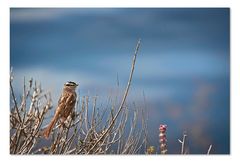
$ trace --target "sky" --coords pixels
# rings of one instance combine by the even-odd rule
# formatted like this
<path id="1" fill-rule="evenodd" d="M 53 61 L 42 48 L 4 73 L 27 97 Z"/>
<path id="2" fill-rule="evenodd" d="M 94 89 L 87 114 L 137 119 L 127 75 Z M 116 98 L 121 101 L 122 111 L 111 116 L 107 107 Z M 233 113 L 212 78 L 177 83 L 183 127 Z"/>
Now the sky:
<path id="1" fill-rule="evenodd" d="M 160 123 L 166 123 L 168 127 L 169 152 L 176 153 L 180 150 L 177 139 L 182 137 L 182 132 L 187 131 L 188 135 L 190 153 L 205 153 L 209 145 L 213 144 L 212 153 L 225 154 L 230 152 L 230 131 L 229 127 L 230 113 L 230 13 L 228 8 L 130 8 L 94 8 L 47 8 L 12 8 L 10 12 L 10 64 L 13 69 L 15 79 L 14 86 L 20 96 L 24 76 L 27 80 L 32 77 L 41 83 L 43 88 L 52 92 L 53 99 L 56 103 L 63 85 L 66 81 L 73 80 L 80 84 L 78 91 L 79 95 L 101 95 L 103 100 L 112 90 L 116 89 L 118 79 L 120 89 L 124 90 L 128 79 L 132 58 L 137 41 L 140 37 L 141 41 L 140 51 L 138 55 L 130 93 L 129 100 L 141 103 L 143 99 L 143 91 L 146 97 L 149 118 L 149 129 L 152 133 L 149 141 L 154 145 L 158 144 L 158 128 Z"/>

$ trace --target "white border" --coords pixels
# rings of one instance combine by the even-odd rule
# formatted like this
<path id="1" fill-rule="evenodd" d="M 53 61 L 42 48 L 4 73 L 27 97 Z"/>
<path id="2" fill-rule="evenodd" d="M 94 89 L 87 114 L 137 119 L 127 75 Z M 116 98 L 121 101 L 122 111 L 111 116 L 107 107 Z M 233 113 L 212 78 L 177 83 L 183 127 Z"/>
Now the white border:
<path id="1" fill-rule="evenodd" d="M 40 1 L 32 0 L 1 0 L 0 7 L 0 64 L 1 68 L 0 71 L 1 78 L 0 83 L 0 100 L 1 108 L 0 128 L 1 132 L 0 141 L 0 149 L 1 163 L 7 162 L 18 163 L 38 163 L 43 164 L 56 162 L 57 163 L 93 163 L 111 163 L 116 162 L 123 163 L 127 162 L 140 163 L 176 163 L 201 163 L 205 162 L 224 163 L 232 163 L 237 160 L 240 152 L 240 128 L 239 130 L 240 122 L 240 104 L 239 106 L 240 98 L 240 53 L 239 49 L 240 45 L 239 34 L 240 27 L 239 22 L 240 11 L 239 7 L 238 0 L 169 0 L 162 1 L 146 0 L 124 0 L 118 1 L 110 0 L 112 1 L 104 0 L 86 0 L 82 1 L 78 0 L 38 0 Z M 110 156 L 112 155 L 104 156 L 15 156 L 9 155 L 9 8 L 11 7 L 230 7 L 231 9 L 231 120 L 231 155 L 203 156 L 204 155 L 181 156 L 177 155 L 163 156 L 151 156 L 151 157 L 143 155 L 135 156 L 137 155 L 129 156 Z"/>

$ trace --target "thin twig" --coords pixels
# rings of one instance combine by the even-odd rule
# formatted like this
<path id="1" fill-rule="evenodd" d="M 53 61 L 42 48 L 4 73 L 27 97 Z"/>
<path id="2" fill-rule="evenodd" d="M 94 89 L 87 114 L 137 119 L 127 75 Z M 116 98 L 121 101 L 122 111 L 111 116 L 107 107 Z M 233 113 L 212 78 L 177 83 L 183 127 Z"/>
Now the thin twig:
<path id="1" fill-rule="evenodd" d="M 182 141 L 178 139 L 178 140 L 181 144 L 181 154 L 184 154 L 185 142 L 187 136 L 184 132 Z"/>
<path id="2" fill-rule="evenodd" d="M 209 155 L 212 147 L 212 143 L 209 147 L 208 151 L 207 152 L 208 156 Z"/>
<path id="3" fill-rule="evenodd" d="M 107 129 L 104 133 L 91 148 L 88 152 L 88 153 L 92 151 L 97 145 L 105 136 L 111 129 L 115 122 L 115 121 L 119 115 L 122 110 L 126 100 L 129 90 L 131 83 L 134 70 L 136 59 L 140 45 L 141 40 L 139 39 L 136 47 L 132 63 L 132 65 L 130 74 L 127 86 L 125 90 L 125 92 L 121 103 L 119 107 L 118 111 L 113 119 L 111 123 Z"/>
<path id="4" fill-rule="evenodd" d="M 21 120 L 21 118 L 18 107 L 16 99 L 13 88 L 11 80 L 10 79 L 10 84 L 11 92 L 14 103 L 15 108 L 16 110 L 19 121 L 19 122 L 23 122 Z"/>

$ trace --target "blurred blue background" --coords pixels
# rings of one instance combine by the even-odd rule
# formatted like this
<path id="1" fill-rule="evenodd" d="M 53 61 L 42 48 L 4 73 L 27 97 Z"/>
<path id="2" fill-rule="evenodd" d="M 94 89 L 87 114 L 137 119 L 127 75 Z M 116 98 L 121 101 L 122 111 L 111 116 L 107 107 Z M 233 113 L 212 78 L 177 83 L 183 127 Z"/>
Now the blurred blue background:
<path id="1" fill-rule="evenodd" d="M 168 125 L 168 147 L 169 153 L 179 153 L 181 146 L 177 139 L 182 137 L 184 130 L 188 135 L 188 149 L 190 153 L 206 153 L 210 144 L 213 144 L 211 153 L 226 154 L 230 153 L 230 17 L 230 12 L 228 8 L 171 8 L 133 9 L 97 8 L 93 9 L 63 8 L 47 9 L 39 8 L 11 8 L 10 13 L 10 64 L 13 68 L 14 76 L 14 86 L 20 98 L 23 84 L 23 78 L 29 79 L 32 77 L 40 82 L 43 88 L 52 92 L 53 100 L 55 104 L 61 92 L 62 86 L 66 81 L 71 80 L 81 83 L 78 92 L 80 96 L 87 95 L 99 95 L 102 102 L 117 89 L 117 78 L 119 82 L 119 88 L 123 91 L 128 79 L 132 57 L 138 38 L 142 40 L 129 97 L 128 102 L 135 101 L 139 106 L 143 105 L 143 93 L 145 93 L 147 110 L 149 114 L 149 141 L 151 145 L 158 146 L 158 130 L 159 124 L 164 123 Z"/>

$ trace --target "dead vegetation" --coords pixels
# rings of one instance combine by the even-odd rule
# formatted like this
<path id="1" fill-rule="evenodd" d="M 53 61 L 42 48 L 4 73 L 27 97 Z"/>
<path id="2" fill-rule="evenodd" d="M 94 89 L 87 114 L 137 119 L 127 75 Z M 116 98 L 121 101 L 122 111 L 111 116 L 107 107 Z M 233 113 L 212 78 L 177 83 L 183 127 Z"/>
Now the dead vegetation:
<path id="1" fill-rule="evenodd" d="M 17 99 L 13 87 L 13 73 L 11 70 L 10 79 L 10 90 L 11 94 L 10 111 L 10 154 L 165 154 L 168 152 L 167 145 L 166 125 L 162 124 L 159 129 L 160 131 L 159 138 L 160 146 L 159 144 L 160 152 L 158 153 L 154 147 L 148 144 L 147 118 L 146 104 L 141 107 L 137 107 L 135 103 L 130 104 L 126 102 L 130 87 L 134 71 L 135 64 L 140 44 L 140 39 L 136 45 L 129 77 L 124 94 L 120 97 L 110 97 L 108 102 L 112 102 L 105 107 L 101 106 L 99 107 L 97 102 L 98 98 L 97 96 L 92 97 L 86 96 L 79 97 L 73 112 L 64 123 L 62 127 L 60 122 L 56 124 L 50 135 L 50 140 L 46 140 L 42 135 L 42 130 L 45 128 L 43 124 L 49 121 L 55 109 L 52 104 L 51 93 L 44 91 L 41 87 L 41 85 L 32 79 L 26 82 L 24 78 L 22 95 L 20 99 Z M 187 136 L 184 132 L 182 140 L 178 139 L 181 145 L 180 154 L 188 154 L 185 141 Z M 206 154 L 210 154 L 213 145 L 210 145 Z M 143 93 L 144 101 L 145 97 Z"/>
<path id="2" fill-rule="evenodd" d="M 50 110 L 54 110 L 53 107 L 51 97 L 51 93 L 43 91 L 40 84 L 39 84 L 31 78 L 27 84 L 24 79 L 23 93 L 20 100 L 17 100 L 14 92 L 13 83 L 13 74 L 11 71 L 10 79 L 11 99 L 10 124 L 10 153 L 13 154 L 138 154 L 142 150 L 147 148 L 147 133 L 145 116 L 145 112 L 143 109 L 139 109 L 135 106 L 130 110 L 129 106 L 126 102 L 132 79 L 135 64 L 140 44 L 140 39 L 136 46 L 133 58 L 129 79 L 119 107 L 115 103 L 111 104 L 111 107 L 100 109 L 97 105 L 97 97 L 83 96 L 79 98 L 74 111 L 66 121 L 64 126 L 56 125 L 51 134 L 51 142 L 47 144 L 40 143 L 44 140 L 41 135 L 41 131 L 44 127 L 42 126 L 44 121 L 49 117 Z M 130 130 L 126 130 L 126 126 L 130 123 Z M 89 106 L 90 100 L 92 104 Z M 139 125 L 143 125 L 140 127 L 136 127 Z"/>

